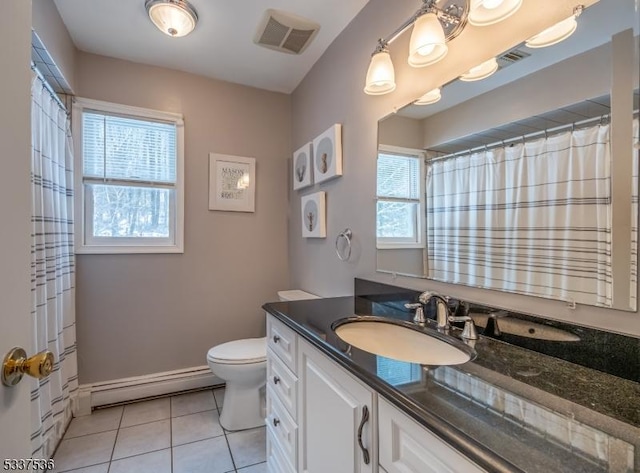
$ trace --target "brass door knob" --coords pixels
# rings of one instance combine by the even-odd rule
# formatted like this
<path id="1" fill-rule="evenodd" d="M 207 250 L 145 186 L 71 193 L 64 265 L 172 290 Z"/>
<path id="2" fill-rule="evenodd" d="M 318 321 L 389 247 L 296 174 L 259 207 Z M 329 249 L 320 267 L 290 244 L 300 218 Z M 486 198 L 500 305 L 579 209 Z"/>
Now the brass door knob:
<path id="1" fill-rule="evenodd" d="M 25 350 L 19 347 L 15 347 L 4 358 L 2 369 L 2 383 L 6 386 L 13 386 L 20 382 L 25 373 L 35 378 L 40 379 L 49 375 L 53 369 L 54 361 L 54 357 L 52 352 L 48 350 L 43 351 L 27 359 Z"/>

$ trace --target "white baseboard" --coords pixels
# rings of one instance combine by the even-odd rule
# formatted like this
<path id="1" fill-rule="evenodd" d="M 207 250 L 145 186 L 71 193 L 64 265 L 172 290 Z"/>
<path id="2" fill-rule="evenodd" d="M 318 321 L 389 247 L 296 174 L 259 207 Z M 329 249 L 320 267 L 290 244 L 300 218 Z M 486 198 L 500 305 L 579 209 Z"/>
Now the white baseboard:
<path id="1" fill-rule="evenodd" d="M 97 383 L 80 385 L 74 416 L 89 415 L 94 407 L 133 401 L 149 397 L 164 395 L 187 390 L 209 387 L 224 383 L 221 379 L 213 375 L 213 374 L 207 365 L 203 366 L 120 379 Z"/>

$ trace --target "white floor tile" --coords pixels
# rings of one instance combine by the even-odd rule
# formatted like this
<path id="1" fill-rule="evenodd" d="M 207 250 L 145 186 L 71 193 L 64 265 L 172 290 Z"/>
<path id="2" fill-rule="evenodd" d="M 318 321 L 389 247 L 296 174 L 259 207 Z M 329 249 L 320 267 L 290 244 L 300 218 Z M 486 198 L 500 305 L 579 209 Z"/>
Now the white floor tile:
<path id="1" fill-rule="evenodd" d="M 103 463 L 103 464 L 71 470 L 68 470 L 68 473 L 108 473 L 109 467 L 109 463 Z M 57 468 L 49 471 L 53 472 L 51 473 L 60 471 Z"/>
<path id="2" fill-rule="evenodd" d="M 233 464 L 225 438 L 222 436 L 215 438 L 201 441 L 179 446 L 173 448 L 173 473 L 226 473 L 234 470 Z"/>
<path id="3" fill-rule="evenodd" d="M 174 446 L 223 435 L 223 430 L 219 422 L 219 415 L 217 410 L 213 410 L 172 418 L 172 444 Z"/>
<path id="4" fill-rule="evenodd" d="M 226 434 L 236 467 L 239 468 L 267 461 L 266 460 L 266 427 L 253 429 Z"/>
<path id="5" fill-rule="evenodd" d="M 216 404 L 213 396 L 212 389 L 203 391 L 175 396 L 171 398 L 171 413 L 172 417 L 181 416 L 209 410 L 216 409 Z"/>
<path id="6" fill-rule="evenodd" d="M 170 448 L 170 420 L 164 420 L 121 429 L 120 428 L 113 455 L 114 460 L 159 450 Z"/>
<path id="7" fill-rule="evenodd" d="M 123 406 L 101 409 L 96 410 L 90 415 L 74 418 L 71 422 L 63 438 L 68 439 L 96 433 L 104 432 L 118 429 L 122 418 Z"/>
<path id="8" fill-rule="evenodd" d="M 131 457 L 120 460 L 114 461 L 110 465 L 109 473 L 171 473 L 172 469 L 171 462 L 171 450 L 168 449 Z"/>
<path id="9" fill-rule="evenodd" d="M 66 471 L 107 462 L 110 460 L 116 437 L 116 431 L 111 431 L 83 436 L 62 441 L 59 446 L 54 458 L 55 466 L 55 472 L 60 473 Z"/>
<path id="10" fill-rule="evenodd" d="M 121 427 L 128 427 L 141 424 L 170 418 L 170 398 L 162 398 L 153 400 L 134 403 L 126 405 L 124 409 L 124 413 L 122 419 Z"/>
<path id="11" fill-rule="evenodd" d="M 238 470 L 237 469 L 238 473 L 267 473 L 267 464 L 268 463 L 264 462 L 256 465 L 249 466 Z"/>

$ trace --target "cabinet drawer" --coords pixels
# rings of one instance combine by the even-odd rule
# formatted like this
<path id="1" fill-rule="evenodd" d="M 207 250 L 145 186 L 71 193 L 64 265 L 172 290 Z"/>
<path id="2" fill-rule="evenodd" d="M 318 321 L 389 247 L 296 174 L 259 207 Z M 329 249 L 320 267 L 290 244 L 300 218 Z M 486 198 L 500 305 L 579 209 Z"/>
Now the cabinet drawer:
<path id="1" fill-rule="evenodd" d="M 269 348 L 267 358 L 267 385 L 271 387 L 273 394 L 275 394 L 284 406 L 295 422 L 297 419 L 297 378 L 271 350 Z"/>
<path id="2" fill-rule="evenodd" d="M 473 463 L 460 453 L 425 428 L 421 426 L 380 397 L 378 405 L 379 433 L 379 464 L 389 473 L 481 473 L 485 471 Z"/>
<path id="3" fill-rule="evenodd" d="M 266 423 L 269 429 L 272 433 L 272 439 L 274 443 L 277 443 L 291 467 L 297 464 L 297 425 L 277 398 L 270 386 L 267 389 L 267 416 Z"/>
<path id="4" fill-rule="evenodd" d="M 296 371 L 296 360 L 297 338 L 296 334 L 288 327 L 274 317 L 269 315 L 267 319 L 267 328 L 268 346 L 273 352 L 277 354 L 285 365 L 295 373 Z"/>
<path id="5" fill-rule="evenodd" d="M 279 446 L 276 436 L 271 427 L 267 425 L 266 432 L 266 447 L 267 469 L 268 473 L 295 473 L 295 469 L 290 465 L 284 454 Z"/>

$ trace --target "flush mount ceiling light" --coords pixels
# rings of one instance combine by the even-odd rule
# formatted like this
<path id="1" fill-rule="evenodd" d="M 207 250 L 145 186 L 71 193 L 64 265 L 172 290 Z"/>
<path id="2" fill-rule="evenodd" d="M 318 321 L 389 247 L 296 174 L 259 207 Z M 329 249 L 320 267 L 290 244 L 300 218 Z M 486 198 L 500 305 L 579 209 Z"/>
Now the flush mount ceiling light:
<path id="1" fill-rule="evenodd" d="M 413 103 L 416 105 L 426 105 L 433 104 L 437 102 L 441 99 L 441 88 L 436 88 L 426 93 Z"/>
<path id="2" fill-rule="evenodd" d="M 498 63 L 495 57 L 494 57 L 472 68 L 468 71 L 460 76 L 459 79 L 466 82 L 481 80 L 486 78 L 490 76 L 498 70 Z"/>
<path id="3" fill-rule="evenodd" d="M 198 16 L 196 10 L 185 0 L 146 0 L 145 7 L 150 19 L 159 30 L 168 35 L 174 37 L 181 37 L 186 35 L 193 31 L 198 20 Z"/>
<path id="4" fill-rule="evenodd" d="M 468 18 L 469 23 L 476 26 L 487 26 L 497 23 L 506 19 L 515 13 L 522 6 L 522 0 L 471 0 L 471 7 Z"/>
<path id="5" fill-rule="evenodd" d="M 530 48 L 542 48 L 556 44 L 568 38 L 576 30 L 577 26 L 576 18 L 582 13 L 584 7 L 583 5 L 579 5 L 574 8 L 573 15 L 566 19 L 544 30 L 540 33 L 534 36 L 525 42 L 525 45 Z"/>

